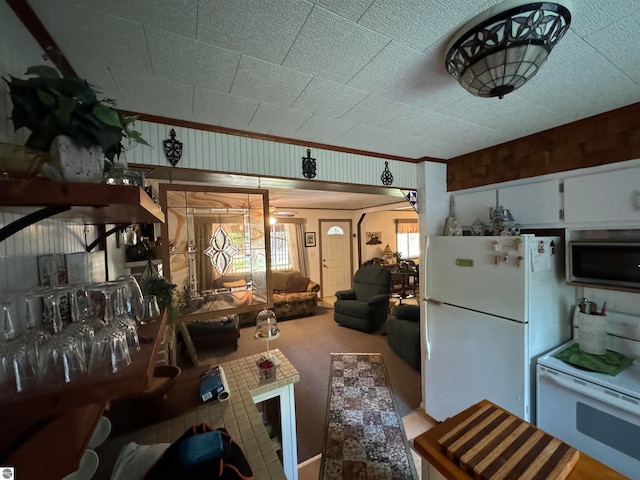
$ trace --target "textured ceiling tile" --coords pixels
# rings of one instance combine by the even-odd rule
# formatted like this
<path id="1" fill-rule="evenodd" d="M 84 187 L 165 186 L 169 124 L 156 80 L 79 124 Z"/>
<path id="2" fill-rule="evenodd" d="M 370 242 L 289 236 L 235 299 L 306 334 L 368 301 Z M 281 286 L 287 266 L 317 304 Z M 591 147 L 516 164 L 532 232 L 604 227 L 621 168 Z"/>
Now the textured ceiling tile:
<path id="1" fill-rule="evenodd" d="M 198 5 L 198 0 L 183 0 L 167 2 L 166 0 L 138 0 L 134 1 L 126 0 L 82 0 L 82 5 L 96 11 L 140 22 L 144 24 L 192 38 L 196 36 L 196 24 Z"/>
<path id="2" fill-rule="evenodd" d="M 386 138 L 377 145 L 376 151 L 380 150 L 390 154 L 394 152 L 398 155 L 416 159 L 426 156 L 441 158 L 446 156 L 451 147 L 447 144 L 431 138 L 412 135 L 400 134 L 395 134 Z M 425 152 L 433 152 L 427 156 Z"/>
<path id="3" fill-rule="evenodd" d="M 636 0 L 600 0 L 595 2 L 575 0 L 573 2 L 571 29 L 583 37 L 590 34 L 601 30 L 624 19 L 635 12 L 640 11 L 640 3 Z"/>
<path id="4" fill-rule="evenodd" d="M 196 88 L 194 92 L 193 113 L 195 121 L 209 124 L 226 126 L 230 128 L 239 128 L 248 129 L 247 127 L 259 105 L 257 101 L 234 96 L 200 88 Z"/>
<path id="5" fill-rule="evenodd" d="M 408 112 L 412 108 L 405 104 L 374 95 L 370 95 L 340 118 L 373 126 L 380 126 Z"/>
<path id="6" fill-rule="evenodd" d="M 281 65 L 303 72 L 314 74 L 338 83 L 345 83 L 359 71 L 387 44 L 389 40 L 343 18 L 319 7 L 314 7 L 304 27 Z"/>
<path id="7" fill-rule="evenodd" d="M 232 95 L 237 95 L 285 107 L 289 107 L 300 94 L 311 79 L 311 75 L 304 74 L 270 63 L 262 61 L 246 56 L 242 56 L 231 91 Z"/>
<path id="8" fill-rule="evenodd" d="M 640 85 L 640 9 L 633 14 L 628 16 L 609 28 L 602 29 L 595 33 L 586 37 L 585 40 L 610 62 L 617 66 L 627 75 Z M 621 48 L 621 46 L 628 46 L 636 51 L 633 54 L 627 48 Z"/>
<path id="9" fill-rule="evenodd" d="M 218 91 L 228 93 L 231 87 L 236 69 L 240 58 L 240 54 L 195 40 L 150 28 L 146 28 L 146 32 L 153 69 L 155 75 L 180 82 L 192 84 L 196 86 Z"/>
<path id="10" fill-rule="evenodd" d="M 198 21 L 198 39 L 257 58 L 280 64 L 297 36 L 312 8 L 312 4 L 306 1 L 286 0 L 220 0 L 216 1 L 203 1 L 199 2 Z"/>
<path id="11" fill-rule="evenodd" d="M 347 142 L 347 144 L 356 146 L 355 148 L 371 151 L 373 145 L 394 134 L 392 132 L 385 129 L 374 127 L 366 125 L 358 124 L 335 139 L 339 142 Z"/>
<path id="12" fill-rule="evenodd" d="M 312 113 L 305 111 L 293 109 L 265 103 L 261 103 L 249 125 L 250 128 L 278 136 L 288 135 L 291 131 L 295 131 L 299 128 L 311 117 Z"/>
<path id="13" fill-rule="evenodd" d="M 376 32 L 396 40 L 406 45 L 422 51 L 428 48 L 442 37 L 454 32 L 466 22 L 477 10 L 477 3 L 472 0 L 459 0 L 453 5 L 449 0 L 413 0 L 399 3 L 395 0 L 378 0 L 372 5 L 358 22 L 360 24 Z"/>
<path id="14" fill-rule="evenodd" d="M 557 113 L 530 102 L 514 94 L 508 95 L 501 100 L 497 98 L 482 98 L 473 96 L 469 94 L 465 99 L 447 108 L 442 114 L 454 119 L 469 123 L 475 123 L 492 129 L 499 130 L 504 128 L 507 119 L 510 131 L 517 131 L 517 137 L 543 129 L 545 124 L 554 116 L 558 115 Z"/>
<path id="15" fill-rule="evenodd" d="M 189 118 L 192 113 L 193 97 L 193 86 L 188 84 L 180 83 L 153 76 L 139 74 L 130 68 L 119 71 L 113 69 L 112 73 L 118 93 L 118 107 L 129 111 L 141 112 L 173 118 Z M 148 109 L 150 104 L 152 109 Z"/>
<path id="16" fill-rule="evenodd" d="M 422 82 L 427 72 L 428 58 L 423 53 L 392 41 L 346 84 L 349 86 L 390 98 L 398 98 L 404 95 L 413 87 Z"/>
<path id="17" fill-rule="evenodd" d="M 295 101 L 291 107 L 314 112 L 319 115 L 334 117 L 339 117 L 345 113 L 369 94 L 365 92 L 329 81 L 315 76 L 314 78 Z"/>
<path id="18" fill-rule="evenodd" d="M 548 109 L 565 115 L 567 123 L 576 117 L 581 118 L 593 115 L 625 105 L 637 102 L 640 97 L 640 86 L 632 81 L 627 75 L 631 76 L 632 72 L 622 73 L 614 64 L 622 65 L 627 59 L 623 56 L 619 59 L 609 56 L 603 57 L 590 46 L 570 31 L 554 49 L 546 62 L 534 78 L 514 93 Z M 628 67 L 635 70 L 640 83 L 640 67 L 631 63 Z M 589 65 L 589 75 L 584 75 L 585 65 Z M 638 36 L 638 32 L 628 34 Z"/>
<path id="19" fill-rule="evenodd" d="M 370 6 L 374 0 L 313 0 L 313 3 L 321 6 L 330 11 L 346 18 L 352 21 L 357 21 Z"/>
<path id="20" fill-rule="evenodd" d="M 314 115 L 295 132 L 297 138 L 305 138 L 311 141 L 322 143 L 331 143 L 339 136 L 350 129 L 354 127 L 355 123 L 337 118 Z"/>
<path id="21" fill-rule="evenodd" d="M 105 14 L 96 15 L 93 11 L 80 6 L 75 6 L 67 2 L 58 2 L 57 7 L 49 2 L 35 2 L 32 6 L 39 18 L 47 24 L 47 29 L 72 65 L 94 64 L 98 58 L 101 67 L 125 68 L 136 68 L 139 72 L 151 73 L 150 62 L 147 52 L 143 28 L 140 23 Z"/>

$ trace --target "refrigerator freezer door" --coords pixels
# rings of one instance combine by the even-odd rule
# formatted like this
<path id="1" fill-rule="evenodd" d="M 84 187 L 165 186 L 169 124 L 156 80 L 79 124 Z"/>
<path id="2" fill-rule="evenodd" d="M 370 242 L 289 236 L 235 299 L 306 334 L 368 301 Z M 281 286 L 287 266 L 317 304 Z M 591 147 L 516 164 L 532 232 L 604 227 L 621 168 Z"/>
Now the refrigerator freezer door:
<path id="1" fill-rule="evenodd" d="M 527 334 L 528 325 L 450 306 L 428 303 L 427 318 L 437 320 L 428 322 L 430 345 L 430 359 L 425 359 L 425 412 L 436 420 L 441 421 L 484 399 L 488 399 L 510 412 L 528 421 L 530 415 L 529 370 L 525 368 L 527 355 L 525 338 Z"/>
<path id="2" fill-rule="evenodd" d="M 523 253 L 527 237 L 457 237 L 435 236 L 428 239 L 427 260 L 427 297 L 441 302 L 524 322 L 527 318 L 526 277 L 527 266 L 526 262 L 527 256 Z M 514 238 L 519 238 L 522 243 L 517 251 L 513 246 Z M 518 267 L 517 256 L 523 256 L 523 260 Z M 504 253 L 508 253 L 509 261 L 504 261 Z M 493 260 L 499 257 L 498 264 Z"/>

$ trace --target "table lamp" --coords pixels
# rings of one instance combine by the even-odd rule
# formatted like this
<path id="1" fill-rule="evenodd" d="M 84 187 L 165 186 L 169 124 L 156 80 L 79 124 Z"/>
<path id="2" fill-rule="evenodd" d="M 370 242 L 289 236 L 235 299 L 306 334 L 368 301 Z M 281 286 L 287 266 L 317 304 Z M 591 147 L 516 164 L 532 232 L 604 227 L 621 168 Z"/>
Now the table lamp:
<path id="1" fill-rule="evenodd" d="M 272 310 L 264 309 L 258 313 L 256 320 L 256 329 L 254 334 L 254 338 L 259 340 L 266 341 L 266 353 L 265 358 L 270 359 L 276 366 L 279 362 L 275 357 L 269 354 L 269 340 L 275 339 L 280 336 L 280 331 L 277 325 L 277 321 L 275 313 Z"/>
<path id="2" fill-rule="evenodd" d="M 387 244 L 382 253 L 387 263 L 390 263 L 391 259 L 393 256 L 393 252 L 389 244 Z"/>

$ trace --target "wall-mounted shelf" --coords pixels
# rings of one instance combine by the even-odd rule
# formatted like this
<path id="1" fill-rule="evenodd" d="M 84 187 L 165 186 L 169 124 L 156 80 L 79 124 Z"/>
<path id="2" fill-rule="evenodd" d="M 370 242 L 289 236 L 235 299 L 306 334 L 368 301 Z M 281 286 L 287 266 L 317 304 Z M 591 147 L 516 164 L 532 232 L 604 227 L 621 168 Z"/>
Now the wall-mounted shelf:
<path id="1" fill-rule="evenodd" d="M 90 183 L 65 183 L 52 181 L 44 178 L 38 177 L 26 180 L 0 181 L 0 210 L 25 216 L 0 229 L 0 241 L 35 222 L 51 217 L 90 224 L 164 223 L 165 218 L 160 206 L 155 203 L 140 186 L 110 185 Z"/>

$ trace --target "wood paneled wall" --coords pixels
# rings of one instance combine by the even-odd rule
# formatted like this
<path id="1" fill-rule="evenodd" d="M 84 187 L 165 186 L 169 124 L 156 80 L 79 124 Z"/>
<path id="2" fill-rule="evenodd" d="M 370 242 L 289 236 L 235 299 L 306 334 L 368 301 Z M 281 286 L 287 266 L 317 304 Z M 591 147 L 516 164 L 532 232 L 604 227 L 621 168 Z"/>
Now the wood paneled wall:
<path id="1" fill-rule="evenodd" d="M 640 158 L 640 103 L 631 105 L 503 144 L 454 158 L 448 161 L 447 178 L 447 190 L 452 191 L 542 175 L 612 163 Z"/>

